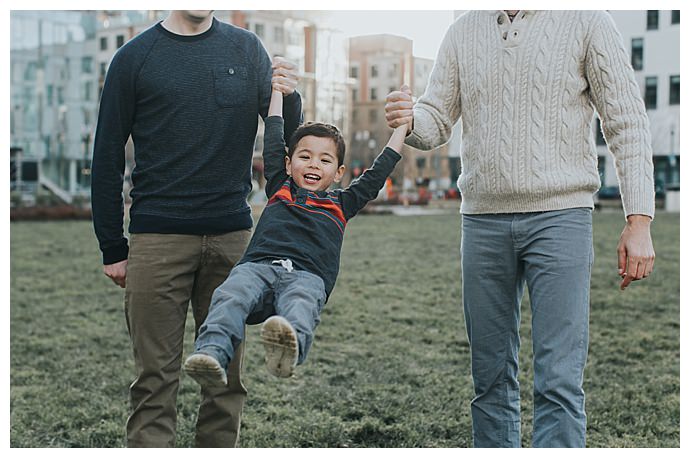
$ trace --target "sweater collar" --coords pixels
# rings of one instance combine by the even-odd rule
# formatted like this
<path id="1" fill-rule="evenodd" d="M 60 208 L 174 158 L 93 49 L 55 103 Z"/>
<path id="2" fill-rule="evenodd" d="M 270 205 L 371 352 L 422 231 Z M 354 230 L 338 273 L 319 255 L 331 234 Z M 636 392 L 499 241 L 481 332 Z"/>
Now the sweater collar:
<path id="1" fill-rule="evenodd" d="M 158 22 L 155 26 L 155 28 L 165 35 L 177 41 L 188 42 L 198 41 L 206 39 L 214 33 L 218 26 L 218 21 L 214 16 L 211 26 L 207 30 L 201 33 L 193 35 L 183 35 L 175 33 L 165 28 L 162 24 L 163 21 Z"/>
<path id="2" fill-rule="evenodd" d="M 520 17 L 532 15 L 538 11 L 536 10 L 519 10 L 516 16 L 516 17 Z M 503 10 L 498 10 L 490 11 L 491 10 L 487 11 L 488 14 L 494 16 L 499 16 L 503 15 L 507 16 L 507 13 Z"/>

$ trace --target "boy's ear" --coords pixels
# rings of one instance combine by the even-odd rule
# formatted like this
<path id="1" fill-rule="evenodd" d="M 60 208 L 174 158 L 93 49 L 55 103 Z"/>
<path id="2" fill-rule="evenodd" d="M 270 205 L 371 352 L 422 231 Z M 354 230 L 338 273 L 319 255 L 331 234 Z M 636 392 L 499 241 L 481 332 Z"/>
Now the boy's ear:
<path id="1" fill-rule="evenodd" d="M 339 166 L 336 172 L 336 174 L 334 178 L 334 182 L 340 182 L 344 174 L 346 168 L 344 164 Z"/>
<path id="2" fill-rule="evenodd" d="M 286 155 L 285 158 L 285 166 L 286 172 L 290 177 L 291 175 L 291 162 L 290 157 Z"/>

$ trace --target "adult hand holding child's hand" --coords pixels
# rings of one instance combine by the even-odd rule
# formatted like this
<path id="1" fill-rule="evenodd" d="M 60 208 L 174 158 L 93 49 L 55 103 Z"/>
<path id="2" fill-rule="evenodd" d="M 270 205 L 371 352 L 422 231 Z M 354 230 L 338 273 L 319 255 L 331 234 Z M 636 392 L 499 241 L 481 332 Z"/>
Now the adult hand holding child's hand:
<path id="1" fill-rule="evenodd" d="M 413 127 L 413 103 L 411 90 L 407 85 L 403 85 L 399 91 L 394 91 L 388 94 L 385 107 L 386 119 L 389 127 L 394 129 L 403 125 L 408 125 L 407 135 L 410 133 Z"/>
<path id="2" fill-rule="evenodd" d="M 280 56 L 276 56 L 273 61 L 272 68 L 273 68 L 272 85 L 273 90 L 281 91 L 285 96 L 294 93 L 299 81 L 299 72 L 296 64 Z"/>

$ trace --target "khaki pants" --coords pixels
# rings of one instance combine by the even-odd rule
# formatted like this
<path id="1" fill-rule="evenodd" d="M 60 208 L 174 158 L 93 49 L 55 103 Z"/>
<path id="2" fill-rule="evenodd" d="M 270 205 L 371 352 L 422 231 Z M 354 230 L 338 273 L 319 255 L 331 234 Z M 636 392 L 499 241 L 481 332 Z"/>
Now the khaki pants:
<path id="1" fill-rule="evenodd" d="M 127 422 L 127 447 L 171 447 L 175 445 L 176 425 L 176 400 L 179 384 L 186 316 L 190 300 L 192 305 L 196 333 L 206 317 L 213 292 L 227 277 L 230 270 L 242 256 L 251 235 L 248 229 L 215 236 L 207 236 L 168 234 L 131 234 L 125 297 L 125 313 L 133 350 L 137 376 L 130 388 L 131 414 Z M 242 344 L 228 367 L 228 387 L 203 390 L 196 428 L 196 447 L 234 447 L 238 441 L 241 413 L 247 392 L 240 380 L 243 351 Z"/>

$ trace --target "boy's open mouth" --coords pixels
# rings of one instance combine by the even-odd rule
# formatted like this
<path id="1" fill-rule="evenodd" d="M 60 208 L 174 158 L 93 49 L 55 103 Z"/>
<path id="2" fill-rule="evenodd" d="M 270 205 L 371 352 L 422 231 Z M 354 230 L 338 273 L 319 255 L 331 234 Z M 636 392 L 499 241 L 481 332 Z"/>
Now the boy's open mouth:
<path id="1" fill-rule="evenodd" d="M 320 181 L 321 177 L 317 175 L 313 174 L 305 174 L 304 177 L 305 182 L 310 184 L 314 184 Z"/>

